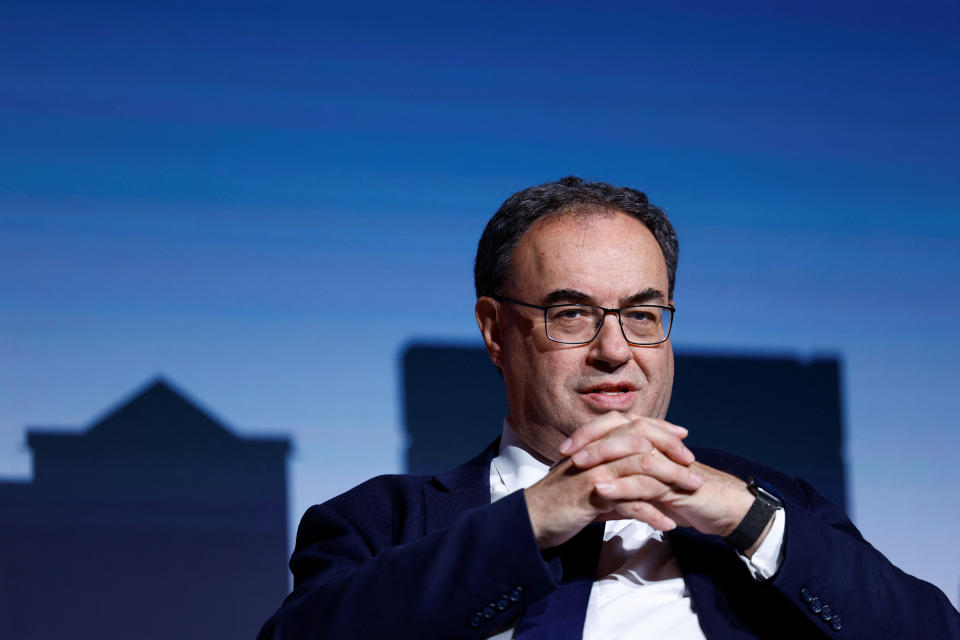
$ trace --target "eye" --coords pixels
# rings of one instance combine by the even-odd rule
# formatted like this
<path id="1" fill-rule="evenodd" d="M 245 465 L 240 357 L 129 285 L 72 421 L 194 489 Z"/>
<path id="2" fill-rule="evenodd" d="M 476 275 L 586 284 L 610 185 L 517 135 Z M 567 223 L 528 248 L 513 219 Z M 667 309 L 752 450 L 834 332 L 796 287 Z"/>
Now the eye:
<path id="1" fill-rule="evenodd" d="M 548 314 L 548 321 L 556 323 L 578 323 L 589 320 L 593 317 L 591 307 L 579 305 L 565 305 L 551 308 Z"/>
<path id="2" fill-rule="evenodd" d="M 634 323 L 643 323 L 652 322 L 654 323 L 658 321 L 659 314 L 657 313 L 658 309 L 634 307 L 633 308 L 625 309 L 621 312 L 627 321 Z"/>

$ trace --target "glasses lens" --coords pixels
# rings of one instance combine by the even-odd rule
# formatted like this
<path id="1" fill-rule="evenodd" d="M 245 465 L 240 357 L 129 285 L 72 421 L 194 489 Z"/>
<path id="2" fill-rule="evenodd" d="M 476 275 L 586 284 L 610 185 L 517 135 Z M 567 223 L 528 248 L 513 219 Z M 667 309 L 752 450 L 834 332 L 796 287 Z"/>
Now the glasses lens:
<path id="1" fill-rule="evenodd" d="M 640 344 L 653 344 L 664 341 L 668 337 L 672 319 L 672 314 L 670 310 L 651 306 L 637 306 L 621 309 L 620 316 L 623 330 L 627 340 Z"/>
<path id="2" fill-rule="evenodd" d="M 579 305 L 565 305 L 549 308 L 546 315 L 547 321 L 546 328 L 548 338 L 559 342 L 576 343 L 583 343 L 591 341 L 595 335 L 602 314 L 601 310 L 594 307 Z"/>

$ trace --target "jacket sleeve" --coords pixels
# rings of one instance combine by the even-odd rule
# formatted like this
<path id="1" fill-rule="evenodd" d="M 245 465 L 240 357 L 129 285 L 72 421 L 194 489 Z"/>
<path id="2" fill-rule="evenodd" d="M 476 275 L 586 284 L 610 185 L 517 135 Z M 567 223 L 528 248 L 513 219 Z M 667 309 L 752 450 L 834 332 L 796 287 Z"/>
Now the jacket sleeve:
<path id="1" fill-rule="evenodd" d="M 797 490 L 784 491 L 786 514 L 785 552 L 782 566 L 769 583 L 830 638 L 909 638 L 916 637 L 960 640 L 960 615 L 942 592 L 934 586 L 903 572 L 865 540 L 843 511 L 822 497 L 803 480 L 793 482 Z"/>
<path id="2" fill-rule="evenodd" d="M 786 516 L 783 561 L 776 574 L 766 581 L 753 581 L 733 551 L 721 538 L 689 532 L 676 536 L 675 549 L 696 603 L 709 598 L 711 607 L 697 606 L 705 629 L 729 628 L 733 624 L 748 626 L 753 637 L 798 638 L 814 637 L 864 640 L 880 638 L 936 638 L 944 640 L 960 640 L 960 614 L 937 587 L 903 572 L 866 541 L 841 508 L 824 499 L 810 484 L 722 451 L 698 448 L 695 452 L 700 461 L 745 479 L 752 475 L 783 500 Z"/>
<path id="3" fill-rule="evenodd" d="M 259 640 L 366 638 L 484 638 L 509 625 L 528 604 L 556 587 L 556 583 L 535 542 L 522 492 L 460 513 L 448 526 L 432 532 L 410 533 L 402 522 L 398 526 L 394 505 L 380 503 L 382 492 L 364 493 L 310 508 L 303 518 L 298 531 L 296 548 L 290 563 L 296 586 L 275 615 L 262 627 Z"/>

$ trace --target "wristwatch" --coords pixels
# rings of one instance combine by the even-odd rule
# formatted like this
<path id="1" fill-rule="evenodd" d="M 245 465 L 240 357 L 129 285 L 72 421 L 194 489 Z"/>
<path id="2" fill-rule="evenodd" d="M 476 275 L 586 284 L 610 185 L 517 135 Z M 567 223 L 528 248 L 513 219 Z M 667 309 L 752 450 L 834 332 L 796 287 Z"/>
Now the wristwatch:
<path id="1" fill-rule="evenodd" d="M 783 501 L 775 495 L 760 486 L 756 478 L 750 477 L 746 488 L 755 496 L 755 500 L 745 516 L 733 532 L 724 538 L 726 542 L 743 554 L 754 545 L 761 535 L 777 509 L 783 508 Z"/>

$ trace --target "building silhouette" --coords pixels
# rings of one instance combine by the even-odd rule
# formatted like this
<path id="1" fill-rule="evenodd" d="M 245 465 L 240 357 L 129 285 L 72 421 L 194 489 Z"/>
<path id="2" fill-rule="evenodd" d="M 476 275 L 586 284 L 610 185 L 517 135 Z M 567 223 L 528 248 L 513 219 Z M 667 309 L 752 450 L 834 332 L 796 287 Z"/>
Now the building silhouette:
<path id="1" fill-rule="evenodd" d="M 839 360 L 830 356 L 806 360 L 784 356 L 772 356 L 682 353 L 676 357 L 674 388 L 667 419 L 690 429 L 689 441 L 693 444 L 723 449 L 809 481 L 822 495 L 843 508 L 847 506 L 843 448 L 843 410 Z"/>
<path id="2" fill-rule="evenodd" d="M 34 474 L 32 482 L 0 482 L 0 637 L 23 640 L 75 638 L 122 639 L 230 639 L 252 637 L 288 592 L 286 457 L 291 445 L 286 438 L 242 438 L 235 435 L 160 378 L 83 432 L 30 428 L 26 439 L 33 456 Z"/>
<path id="3" fill-rule="evenodd" d="M 482 347 L 438 344 L 410 344 L 401 355 L 405 431 L 407 436 L 406 470 L 413 473 L 441 471 L 470 459 L 500 433 L 507 406 L 503 380 Z"/>
<path id="4" fill-rule="evenodd" d="M 840 368 L 837 358 L 820 358 L 807 361 L 787 356 L 772 356 L 677 353 L 674 389 L 667 420 L 690 428 L 689 444 L 724 449 L 811 482 L 824 496 L 842 507 L 846 507 Z M 412 343 L 402 353 L 404 417 L 408 440 L 406 467 L 410 472 L 437 472 L 468 460 L 499 434 L 507 403 L 502 379 L 482 346 Z"/>

